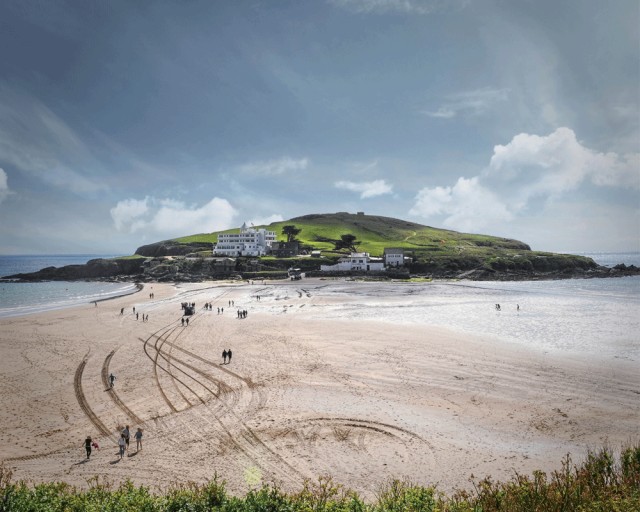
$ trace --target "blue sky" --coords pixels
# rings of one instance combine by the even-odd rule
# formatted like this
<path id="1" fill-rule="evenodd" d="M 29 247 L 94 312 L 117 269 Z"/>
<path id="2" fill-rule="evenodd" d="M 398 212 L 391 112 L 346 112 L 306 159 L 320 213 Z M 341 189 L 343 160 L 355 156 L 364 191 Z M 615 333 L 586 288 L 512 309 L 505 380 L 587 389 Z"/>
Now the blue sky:
<path id="1" fill-rule="evenodd" d="M 640 8 L 636 0 L 605 3 L 593 0 L 358 0 L 119 1 L 3 0 L 0 11 L 0 253 L 132 253 L 139 245 L 169 238 L 236 227 L 246 221 L 260 224 L 312 213 L 350 211 L 401 218 L 436 227 L 515 238 L 529 243 L 534 249 L 566 252 L 640 250 Z"/>

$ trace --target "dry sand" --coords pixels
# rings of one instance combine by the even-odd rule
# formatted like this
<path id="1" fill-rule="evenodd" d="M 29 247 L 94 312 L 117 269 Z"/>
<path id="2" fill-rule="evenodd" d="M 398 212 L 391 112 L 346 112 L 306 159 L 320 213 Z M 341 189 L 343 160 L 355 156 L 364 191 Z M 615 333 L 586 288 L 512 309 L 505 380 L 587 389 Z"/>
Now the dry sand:
<path id="1" fill-rule="evenodd" d="M 158 490 L 176 482 L 204 482 L 217 474 L 236 495 L 265 482 L 275 482 L 286 490 L 298 490 L 304 480 L 326 475 L 371 499 L 381 484 L 394 477 L 437 486 L 443 491 L 470 486 L 470 476 L 506 479 L 518 473 L 559 469 L 562 457 L 570 451 L 578 461 L 588 448 L 597 448 L 607 441 L 614 449 L 639 438 L 640 386 L 632 367 L 602 368 L 587 361 L 569 360 L 427 326 L 401 326 L 388 322 L 327 321 L 312 314 L 310 306 L 336 299 L 308 292 L 309 282 L 251 285 L 247 283 L 182 285 L 155 284 L 129 296 L 82 307 L 0 320 L 0 457 L 16 478 L 35 482 L 61 480 L 84 488 L 95 477 L 117 483 L 126 479 Z M 120 460 L 115 442 L 119 431 L 127 423 L 133 433 L 139 426 L 144 430 L 143 449 L 137 453 L 133 439 L 127 456 Z M 186 328 L 181 326 L 181 301 L 195 302 L 197 311 Z M 101 447 L 86 461 L 83 441 L 90 434 Z M 233 348 L 232 363 L 223 366 L 221 352 Z M 109 391 L 105 378 L 112 371 L 117 377 L 115 388 Z M 149 316 L 149 321 L 136 320 L 132 307 Z M 237 308 L 249 310 L 247 319 L 237 319 Z M 213 311 L 204 311 L 204 302 L 212 302 Z"/>

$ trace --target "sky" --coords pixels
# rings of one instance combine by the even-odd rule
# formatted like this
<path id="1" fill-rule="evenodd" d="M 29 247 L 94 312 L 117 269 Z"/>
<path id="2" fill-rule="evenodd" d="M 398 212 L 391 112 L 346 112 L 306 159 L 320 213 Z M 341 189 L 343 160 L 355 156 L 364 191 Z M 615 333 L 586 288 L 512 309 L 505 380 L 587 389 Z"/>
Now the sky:
<path id="1" fill-rule="evenodd" d="M 640 251 L 640 4 L 635 0 L 297 0 L 174 1 L 82 0 L 3 0 L 0 4 L 0 254 L 132 254 L 139 245 L 182 236 L 239 227 L 244 222 L 260 225 L 314 213 L 359 212 L 403 219 L 434 227 L 519 239 L 537 250 L 563 252 Z"/>

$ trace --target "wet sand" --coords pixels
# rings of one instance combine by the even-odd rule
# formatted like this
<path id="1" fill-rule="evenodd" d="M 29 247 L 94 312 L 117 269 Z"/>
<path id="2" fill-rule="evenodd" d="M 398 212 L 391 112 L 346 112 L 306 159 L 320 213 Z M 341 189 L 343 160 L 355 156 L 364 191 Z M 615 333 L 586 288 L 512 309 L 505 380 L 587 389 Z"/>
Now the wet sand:
<path id="1" fill-rule="evenodd" d="M 445 490 L 469 486 L 470 476 L 504 479 L 538 469 L 554 471 L 568 452 L 578 461 L 587 450 L 607 443 L 614 448 L 640 437 L 640 380 L 633 365 L 622 361 L 615 368 L 511 346 L 497 340 L 470 336 L 426 325 L 399 325 L 389 321 L 325 320 L 317 312 L 341 299 L 313 286 L 330 282 L 306 281 L 251 284 L 246 283 L 152 284 L 135 294 L 81 307 L 0 320 L 0 457 L 17 478 L 35 482 L 60 480 L 85 488 L 94 477 L 118 483 L 126 479 L 160 490 L 175 482 L 204 482 L 217 474 L 232 493 L 241 494 L 265 482 L 274 482 L 287 490 L 299 490 L 304 480 L 326 475 L 371 499 L 381 484 L 395 477 Z M 120 462 L 116 440 L 123 425 L 143 429 L 143 451 L 136 452 L 133 438 L 129 452 Z M 181 302 L 196 302 L 196 311 L 185 328 L 181 324 Z M 84 439 L 90 434 L 101 447 L 85 460 Z M 233 349 L 232 363 L 222 364 L 222 350 Z M 107 378 L 112 371 L 117 377 L 114 389 L 109 389 Z M 237 309 L 249 311 L 246 319 L 238 319 Z M 212 303 L 213 311 L 203 309 L 205 301 Z M 137 321 L 132 308 L 141 314 Z"/>

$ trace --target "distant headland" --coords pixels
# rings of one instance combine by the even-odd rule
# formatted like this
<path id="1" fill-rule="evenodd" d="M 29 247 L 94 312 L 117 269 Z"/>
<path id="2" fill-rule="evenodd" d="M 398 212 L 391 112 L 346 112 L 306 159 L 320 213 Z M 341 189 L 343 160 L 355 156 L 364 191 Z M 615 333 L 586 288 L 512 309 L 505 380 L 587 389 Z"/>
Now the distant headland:
<path id="1" fill-rule="evenodd" d="M 640 275 L 639 267 L 620 264 L 610 268 L 599 265 L 592 259 L 584 256 L 533 251 L 527 243 L 512 239 L 440 229 L 394 218 L 356 213 L 339 212 L 327 214 L 311 214 L 261 226 L 243 227 L 224 231 L 192 235 L 141 246 L 131 256 L 111 259 L 94 259 L 85 264 L 46 268 L 33 273 L 4 276 L 5 280 L 30 281 L 55 280 L 121 280 L 142 282 L 169 281 L 196 282 L 217 279 L 279 279 L 291 277 L 291 269 L 296 269 L 296 275 L 366 277 L 380 279 L 408 279 L 415 277 L 443 279 L 496 280 L 530 280 L 605 277 Z"/>

